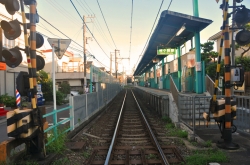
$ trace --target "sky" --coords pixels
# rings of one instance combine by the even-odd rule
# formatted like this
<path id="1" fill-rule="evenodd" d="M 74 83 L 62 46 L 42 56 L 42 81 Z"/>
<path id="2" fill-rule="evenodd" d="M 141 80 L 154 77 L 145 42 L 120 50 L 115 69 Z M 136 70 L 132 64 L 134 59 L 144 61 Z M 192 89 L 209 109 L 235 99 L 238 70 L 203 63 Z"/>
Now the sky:
<path id="1" fill-rule="evenodd" d="M 108 71 L 110 67 L 110 53 L 114 54 L 115 50 L 119 50 L 118 61 L 118 72 L 126 71 L 129 74 L 133 74 L 133 68 L 136 69 L 141 56 L 144 52 L 144 47 L 147 47 L 147 40 L 150 35 L 151 30 L 153 27 L 153 32 L 158 22 L 161 12 L 168 9 L 172 11 L 186 14 L 193 15 L 193 0 L 110 0 L 37 0 L 37 11 L 40 16 L 39 24 L 37 22 L 37 31 L 50 38 L 72 39 L 70 46 L 67 50 L 72 52 L 77 56 L 83 56 L 83 16 L 86 16 L 86 31 L 87 43 L 86 48 L 88 52 L 95 56 L 96 60 L 89 55 L 86 60 L 93 61 L 96 66 L 104 66 Z M 222 11 L 219 7 L 223 0 L 220 0 L 218 4 L 216 0 L 198 0 L 199 8 L 199 17 L 209 19 L 214 22 L 202 31 L 201 30 L 200 37 L 201 43 L 205 42 L 213 35 L 219 31 L 223 20 L 222 15 Z M 44 46 L 40 49 L 51 49 L 51 48 L 46 39 Z M 245 0 L 241 3 L 247 7 L 250 7 L 250 0 Z M 229 4 L 232 5 L 233 0 L 229 0 Z M 112 67 L 114 70 L 114 61 Z M 229 9 L 230 13 L 233 9 Z M 126 59 L 130 57 L 130 60 Z M 160 10 L 161 3 L 162 5 Z M 157 18 L 158 11 L 159 13 Z M 155 19 L 156 21 L 154 26 Z"/>

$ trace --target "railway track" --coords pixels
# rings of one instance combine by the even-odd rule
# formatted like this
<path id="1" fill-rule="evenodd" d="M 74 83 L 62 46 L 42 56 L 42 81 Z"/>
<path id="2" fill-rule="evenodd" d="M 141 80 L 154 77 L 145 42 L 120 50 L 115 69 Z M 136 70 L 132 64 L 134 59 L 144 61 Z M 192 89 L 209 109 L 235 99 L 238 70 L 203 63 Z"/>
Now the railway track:
<path id="1" fill-rule="evenodd" d="M 151 110 L 145 102 L 139 98 L 136 98 L 136 92 L 135 95 L 131 89 L 121 91 L 102 113 L 80 131 L 79 131 L 77 135 L 73 137 L 67 145 L 69 149 L 64 152 L 60 157 L 60 155 L 56 158 L 57 162 L 62 162 L 66 164 L 83 165 L 132 165 L 159 165 L 163 164 L 170 165 L 178 165 L 183 164 L 184 161 L 181 155 L 185 155 L 186 148 L 183 148 L 183 144 L 179 143 L 178 139 L 166 137 L 167 131 L 165 127 L 166 124 L 162 121 L 160 116 L 156 112 Z"/>
<path id="2" fill-rule="evenodd" d="M 112 165 L 117 164 L 121 165 L 138 164 L 148 165 L 173 164 L 179 164 L 184 161 L 177 147 L 170 142 L 166 143 L 162 126 L 159 121 L 159 117 L 146 109 L 145 108 L 145 104 L 141 106 L 142 102 L 136 97 L 132 90 L 123 90 L 116 98 L 104 114 L 95 121 L 95 123 L 87 127 L 71 140 L 77 143 L 84 141 L 85 149 L 85 156 L 79 164 L 94 165 Z"/>

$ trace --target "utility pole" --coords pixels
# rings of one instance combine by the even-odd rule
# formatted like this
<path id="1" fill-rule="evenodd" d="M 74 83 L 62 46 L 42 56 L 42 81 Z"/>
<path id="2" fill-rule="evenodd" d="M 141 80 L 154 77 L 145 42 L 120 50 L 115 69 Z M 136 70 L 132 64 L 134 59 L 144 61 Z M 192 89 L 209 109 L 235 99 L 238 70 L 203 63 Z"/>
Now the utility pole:
<path id="1" fill-rule="evenodd" d="M 110 53 L 110 74 L 112 77 L 112 53 Z"/>
<path id="2" fill-rule="evenodd" d="M 86 23 L 85 24 L 86 20 L 85 22 L 86 17 L 84 15 L 83 18 L 83 45 L 84 59 L 84 80 L 83 93 L 85 93 L 86 89 L 87 82 L 86 81 L 86 62 L 87 64 L 86 59 L 86 34 L 85 36 L 86 30 L 86 25 L 85 27 Z"/>
<path id="3" fill-rule="evenodd" d="M 117 60 L 119 59 L 123 60 L 121 59 L 129 59 L 130 61 L 130 58 L 118 58 L 117 55 L 117 50 L 119 53 L 119 50 L 115 49 L 115 69 L 116 77 L 117 79 L 118 68 L 118 64 Z"/>
<path id="4" fill-rule="evenodd" d="M 87 38 L 88 38 L 90 37 L 86 37 L 86 20 L 86 16 L 83 15 L 83 44 L 84 60 L 84 83 L 83 88 L 83 92 L 84 94 L 86 90 L 85 90 L 87 85 L 86 72 L 87 63 L 86 58 L 86 49 L 87 51 L 86 46 L 87 42 Z M 88 16 L 87 18 L 94 18 L 94 16 Z"/>
<path id="5" fill-rule="evenodd" d="M 116 79 L 117 77 L 118 66 L 117 61 L 117 51 L 119 51 L 115 49 L 115 67 Z"/>

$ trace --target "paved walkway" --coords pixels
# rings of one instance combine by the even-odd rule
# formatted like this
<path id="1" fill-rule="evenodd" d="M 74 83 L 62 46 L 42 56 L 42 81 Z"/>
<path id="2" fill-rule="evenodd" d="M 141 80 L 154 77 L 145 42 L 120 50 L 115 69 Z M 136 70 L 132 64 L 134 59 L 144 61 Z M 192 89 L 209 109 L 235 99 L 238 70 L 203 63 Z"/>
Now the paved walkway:
<path id="1" fill-rule="evenodd" d="M 232 134 L 232 142 L 237 144 L 241 147 L 237 150 L 229 150 L 221 149 L 226 152 L 230 160 L 230 162 L 228 163 L 221 163 L 221 165 L 250 165 L 250 135 L 244 134 L 242 134 L 237 132 Z M 224 140 L 222 139 L 221 138 L 221 134 L 218 127 L 218 129 L 210 129 L 196 130 L 196 135 L 198 136 L 205 141 L 211 140 L 213 143 L 217 143 L 218 141 L 222 142 Z"/>

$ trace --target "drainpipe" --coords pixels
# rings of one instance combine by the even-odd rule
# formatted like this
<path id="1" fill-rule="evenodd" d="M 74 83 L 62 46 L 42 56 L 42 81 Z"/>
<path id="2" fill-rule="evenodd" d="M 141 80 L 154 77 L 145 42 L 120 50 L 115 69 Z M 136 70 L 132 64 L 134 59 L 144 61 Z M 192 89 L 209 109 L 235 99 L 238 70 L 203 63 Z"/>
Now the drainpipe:
<path id="1" fill-rule="evenodd" d="M 177 87 L 178 85 L 178 90 L 181 91 L 181 50 L 179 45 L 177 49 L 178 61 L 178 82 Z"/>

